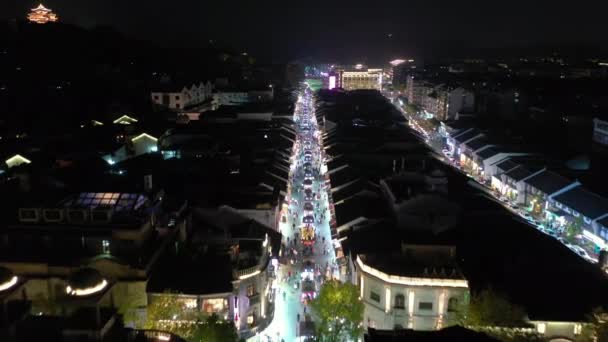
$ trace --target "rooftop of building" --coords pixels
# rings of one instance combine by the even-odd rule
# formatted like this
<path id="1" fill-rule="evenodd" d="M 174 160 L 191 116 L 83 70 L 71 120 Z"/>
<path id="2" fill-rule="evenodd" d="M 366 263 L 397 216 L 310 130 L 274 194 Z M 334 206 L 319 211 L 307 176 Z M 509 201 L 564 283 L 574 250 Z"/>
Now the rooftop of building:
<path id="1" fill-rule="evenodd" d="M 388 275 L 395 276 L 440 279 L 465 279 L 456 262 L 455 251 L 451 246 L 439 246 L 434 244 L 432 245 L 403 246 L 401 251 L 380 252 L 373 254 L 359 254 L 358 256 L 364 264 Z"/>
<path id="2" fill-rule="evenodd" d="M 466 143 L 466 145 L 470 150 L 475 151 L 481 148 L 490 144 L 487 138 L 486 138 L 482 136 L 477 138 L 473 140 Z"/>
<path id="3" fill-rule="evenodd" d="M 484 148 L 484 149 L 478 152 L 476 152 L 477 156 L 483 160 L 490 158 L 500 153 L 501 152 L 497 149 L 493 147 L 487 147 L 489 148 Z"/>
<path id="4" fill-rule="evenodd" d="M 522 165 L 519 166 L 514 168 L 504 174 L 507 178 L 508 177 L 514 181 L 517 182 L 533 174 L 533 172 L 531 171 L 526 167 Z"/>
<path id="5" fill-rule="evenodd" d="M 552 194 L 565 187 L 573 183 L 572 181 L 554 172 L 547 170 L 545 170 L 525 180 L 525 184 L 526 183 L 543 192 L 546 194 Z"/>
<path id="6" fill-rule="evenodd" d="M 554 197 L 553 199 L 558 202 L 593 220 L 598 218 L 603 215 L 608 213 L 608 199 L 605 198 L 588 190 L 581 186 L 577 186 Z"/>
<path id="7" fill-rule="evenodd" d="M 478 130 L 474 129 L 473 130 L 464 132 L 455 136 L 453 136 L 453 139 L 458 143 L 463 143 L 481 134 Z"/>
<path id="8" fill-rule="evenodd" d="M 200 247 L 192 244 L 181 245 L 176 253 L 169 253 L 161 258 L 151 274 L 147 287 L 147 293 L 162 293 L 168 291 L 181 293 L 189 295 L 200 295 L 232 292 L 233 269 L 230 257 L 226 250 L 218 246 Z"/>

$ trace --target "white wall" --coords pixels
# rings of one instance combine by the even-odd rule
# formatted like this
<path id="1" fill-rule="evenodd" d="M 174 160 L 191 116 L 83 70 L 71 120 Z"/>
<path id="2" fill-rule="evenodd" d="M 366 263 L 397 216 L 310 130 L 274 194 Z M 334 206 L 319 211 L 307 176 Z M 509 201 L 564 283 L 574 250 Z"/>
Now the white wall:
<path id="1" fill-rule="evenodd" d="M 363 301 L 365 306 L 363 323 L 366 330 L 370 326 L 380 329 L 392 330 L 396 325 L 417 330 L 434 330 L 438 328 L 438 321 L 441 315 L 444 327 L 451 315 L 448 311 L 448 303 L 450 298 L 457 298 L 460 304 L 464 301 L 469 289 L 463 288 L 424 286 L 410 286 L 387 283 L 379 279 L 369 275 L 357 269 L 358 288 L 361 292 L 361 279 L 363 275 Z M 395 308 L 395 297 L 401 293 L 404 297 L 404 309 Z M 432 310 L 420 310 L 420 302 L 432 303 Z M 371 299 L 371 291 L 379 294 L 381 300 L 377 301 Z M 410 296 L 413 296 L 413 306 L 410 308 Z M 387 294 L 390 295 L 387 313 Z M 390 289 L 389 294 L 386 288 Z"/>

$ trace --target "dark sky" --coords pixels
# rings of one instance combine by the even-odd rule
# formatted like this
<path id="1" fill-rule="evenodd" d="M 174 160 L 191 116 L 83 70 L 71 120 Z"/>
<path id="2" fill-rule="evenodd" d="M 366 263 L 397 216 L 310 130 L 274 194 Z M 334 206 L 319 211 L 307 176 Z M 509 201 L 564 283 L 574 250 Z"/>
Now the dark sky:
<path id="1" fill-rule="evenodd" d="M 265 0 L 224 0 L 220 1 L 196 0 L 46 0 L 43 4 L 53 9 L 65 21 L 85 26 L 108 25 L 135 37 L 149 39 L 165 45 L 180 44 L 195 44 L 212 39 L 224 41 L 234 47 L 261 57 L 274 56 L 276 60 L 311 56 L 330 59 L 371 60 L 409 54 L 441 52 L 452 49 L 463 49 L 483 47 L 509 47 L 514 45 L 603 43 L 608 32 L 608 22 L 605 18 L 608 8 L 607 1 L 485 0 L 409 0 L 393 1 L 327 0 L 323 1 Z M 38 2 L 26 0 L 0 0 L 0 18 L 24 17 Z"/>

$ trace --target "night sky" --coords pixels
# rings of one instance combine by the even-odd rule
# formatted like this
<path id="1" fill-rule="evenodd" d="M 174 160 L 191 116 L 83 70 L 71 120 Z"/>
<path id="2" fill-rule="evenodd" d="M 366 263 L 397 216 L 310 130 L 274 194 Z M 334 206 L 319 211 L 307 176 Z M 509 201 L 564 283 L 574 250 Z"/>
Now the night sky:
<path id="1" fill-rule="evenodd" d="M 194 45 L 211 39 L 218 40 L 263 58 L 272 57 L 276 61 L 310 56 L 327 59 L 355 61 L 371 61 L 392 56 L 441 53 L 477 48 L 569 44 L 588 44 L 601 45 L 606 42 L 608 1 L 565 1 L 525 0 L 497 1 L 488 0 L 434 1 L 430 0 L 372 1 L 291 1 L 264 0 L 256 1 L 162 0 L 47 0 L 43 3 L 54 10 L 63 21 L 85 26 L 100 25 L 111 26 L 134 37 L 148 39 L 164 45 Z M 35 7 L 36 2 L 25 0 L 1 0 L 0 5 L 0 18 L 25 18 L 28 8 Z"/>

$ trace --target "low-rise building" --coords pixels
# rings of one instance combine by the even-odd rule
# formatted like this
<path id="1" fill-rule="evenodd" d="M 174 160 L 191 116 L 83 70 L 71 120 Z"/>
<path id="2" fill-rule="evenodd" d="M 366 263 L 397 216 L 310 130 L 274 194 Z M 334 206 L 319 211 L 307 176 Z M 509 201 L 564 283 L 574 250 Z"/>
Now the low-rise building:
<path id="1" fill-rule="evenodd" d="M 607 236 L 608 234 L 598 222 L 608 217 L 608 200 L 580 186 L 573 186 L 565 190 L 549 196 L 548 205 L 549 219 L 555 221 L 562 226 L 568 223 L 579 223 L 583 230 L 583 236 L 596 245 L 600 249 L 608 248 L 606 240 L 600 236 Z"/>
<path id="2" fill-rule="evenodd" d="M 212 97 L 213 86 L 210 81 L 204 82 L 197 82 L 189 84 L 180 84 L 167 81 L 162 83 L 154 88 L 151 93 L 151 101 L 158 107 L 163 107 L 173 110 L 180 111 L 189 106 L 200 104 Z"/>
<path id="3" fill-rule="evenodd" d="M 69 314 L 86 307 L 115 309 L 122 305 L 130 304 L 129 310 L 137 311 L 146 306 L 145 289 L 150 270 L 163 250 L 163 241 L 174 238 L 174 234 L 157 234 L 156 230 L 163 224 L 162 192 L 152 193 L 82 192 L 64 199 L 58 203 L 54 201 L 20 208 L 18 212 L 18 221 L 1 230 L 0 265 L 9 270 L 19 279 L 20 293 L 32 302 L 31 313 L 36 314 L 51 315 L 63 312 Z M 175 232 L 184 228 L 180 220 L 170 231 Z M 55 303 L 58 307 L 49 307 L 49 302 Z"/>
<path id="4" fill-rule="evenodd" d="M 455 263 L 455 248 L 451 246 L 402 244 L 401 250 L 384 253 L 374 253 L 358 254 L 354 263 L 357 281 L 365 307 L 363 324 L 365 328 L 392 329 L 406 328 L 417 330 L 435 330 L 452 323 L 460 304 L 468 302 L 468 283 Z"/>
<path id="5" fill-rule="evenodd" d="M 274 312 L 273 291 L 271 283 L 275 276 L 281 241 L 280 233 L 240 214 L 235 209 L 224 206 L 217 209 L 195 208 L 192 213 L 192 234 L 188 241 L 164 258 L 150 280 L 148 292 L 151 302 L 163 296 L 173 296 L 182 301 L 185 310 L 194 310 L 204 314 L 216 314 L 223 318 L 234 322 L 241 337 L 247 338 L 264 329 L 272 320 Z M 180 324 L 179 313 L 167 324 Z"/>
<path id="6" fill-rule="evenodd" d="M 559 194 L 559 193 L 580 185 L 578 181 L 573 182 L 566 178 L 554 172 L 547 170 L 542 171 L 524 180 L 524 193 L 525 195 L 523 203 L 524 205 L 529 207 L 535 213 L 540 214 L 544 213 L 547 205 L 546 203 L 549 197 L 550 196 Z"/>

